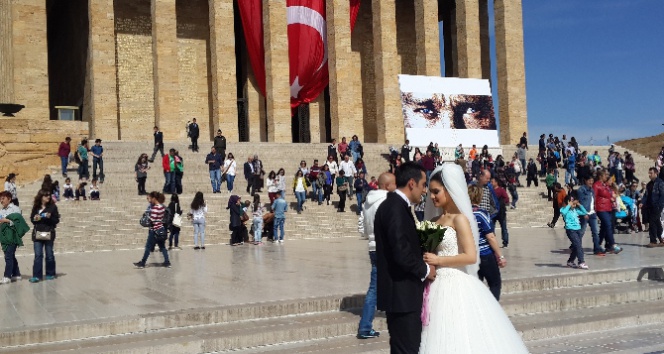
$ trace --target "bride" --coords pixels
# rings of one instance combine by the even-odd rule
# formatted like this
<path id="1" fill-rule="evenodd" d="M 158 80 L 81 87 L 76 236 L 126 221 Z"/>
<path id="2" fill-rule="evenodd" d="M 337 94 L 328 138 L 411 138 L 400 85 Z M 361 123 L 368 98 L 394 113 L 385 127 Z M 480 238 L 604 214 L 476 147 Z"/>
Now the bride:
<path id="1" fill-rule="evenodd" d="M 419 353 L 529 353 L 522 340 L 505 313 L 486 286 L 477 278 L 479 233 L 467 191 L 467 185 L 461 167 L 451 163 L 446 163 L 433 171 L 430 179 L 429 188 L 431 203 L 427 203 L 426 215 L 446 230 L 443 240 L 437 248 L 437 254 L 425 253 L 424 260 L 429 264 L 436 266 L 437 278 L 431 285 L 427 303 L 429 322 L 423 326 Z"/>

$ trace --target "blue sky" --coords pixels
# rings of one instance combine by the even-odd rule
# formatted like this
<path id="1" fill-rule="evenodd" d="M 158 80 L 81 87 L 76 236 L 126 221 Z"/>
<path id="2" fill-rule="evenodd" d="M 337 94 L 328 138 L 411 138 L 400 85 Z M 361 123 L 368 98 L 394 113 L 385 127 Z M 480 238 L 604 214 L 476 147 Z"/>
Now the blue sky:
<path id="1" fill-rule="evenodd" d="M 523 0 L 523 9 L 529 136 L 536 139 L 541 133 L 575 136 L 582 145 L 606 145 L 608 136 L 611 141 L 655 135 L 664 132 L 664 111 L 656 104 L 664 102 L 664 0 Z"/>

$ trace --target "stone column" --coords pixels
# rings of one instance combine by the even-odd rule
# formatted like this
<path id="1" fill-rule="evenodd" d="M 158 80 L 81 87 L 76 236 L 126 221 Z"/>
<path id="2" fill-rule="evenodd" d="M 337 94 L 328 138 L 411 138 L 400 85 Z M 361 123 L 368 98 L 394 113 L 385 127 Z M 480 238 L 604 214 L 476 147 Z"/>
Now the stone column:
<path id="1" fill-rule="evenodd" d="M 152 29 L 153 77 L 154 91 L 154 105 L 155 123 L 164 134 L 164 140 L 179 140 L 186 137 L 181 126 L 191 117 L 180 117 L 179 102 L 179 74 L 176 4 L 176 0 L 152 0 L 151 7 Z M 198 117 L 201 122 L 208 117 Z"/>
<path id="2" fill-rule="evenodd" d="M 326 111 L 324 96 L 324 92 L 320 92 L 322 93 L 313 101 L 309 102 L 309 115 L 310 123 L 309 121 L 310 133 L 310 143 L 325 143 L 325 109 Z"/>
<path id="3" fill-rule="evenodd" d="M 13 45 L 13 36 L 12 7 L 11 0 L 0 0 L 0 103 L 14 103 L 14 68 Z"/>
<path id="4" fill-rule="evenodd" d="M 438 19 L 438 0 L 415 0 L 415 19 L 417 58 L 417 75 L 441 76 L 440 61 L 440 49 Z"/>
<path id="5" fill-rule="evenodd" d="M 289 60 L 287 26 L 287 12 L 285 0 L 263 0 L 263 13 L 265 60 L 266 82 L 267 134 L 268 142 L 292 143 L 290 96 L 289 71 Z"/>
<path id="6" fill-rule="evenodd" d="M 360 58 L 352 52 L 351 44 L 350 15 L 349 0 L 328 0 L 326 6 L 329 80 L 330 100 L 331 136 L 341 142 L 341 136 L 351 136 L 355 134 L 363 136 L 362 88 Z"/>
<path id="7" fill-rule="evenodd" d="M 500 136 L 500 142 L 505 145 L 518 143 L 523 132 L 527 132 L 527 117 L 526 94 L 525 71 L 523 41 L 522 0 L 495 0 L 494 5 L 496 33 L 496 53 L 498 77 L 498 85 Z"/>
<path id="8" fill-rule="evenodd" d="M 491 47 L 489 23 L 489 11 L 488 0 L 479 0 L 479 10 L 480 32 L 481 57 L 482 79 L 491 80 Z"/>
<path id="9" fill-rule="evenodd" d="M 26 106 L 21 112 L 21 116 L 27 119 L 48 121 L 50 117 L 49 94 L 47 35 L 47 25 L 46 2 L 42 0 L 12 0 L 11 5 L 12 9 L 13 41 L 12 46 L 13 50 L 14 88 L 14 103 L 22 104 Z"/>
<path id="10" fill-rule="evenodd" d="M 260 93 L 251 65 L 247 59 L 247 79 L 246 84 L 248 109 L 247 114 L 249 138 L 249 142 L 267 142 L 265 97 Z"/>
<path id="11" fill-rule="evenodd" d="M 397 50 L 397 35 L 395 1 L 372 0 L 373 28 L 376 97 L 376 111 L 377 139 L 378 143 L 392 143 L 396 144 L 404 142 L 404 130 L 403 117 L 397 76 L 400 71 L 401 63 Z"/>
<path id="12" fill-rule="evenodd" d="M 482 72 L 480 34 L 479 7 L 479 0 L 456 0 L 456 26 L 457 54 L 456 60 L 457 64 L 458 76 L 464 78 L 482 78 Z"/>
<path id="13" fill-rule="evenodd" d="M 212 114 L 214 125 L 213 130 L 220 129 L 229 142 L 239 141 L 237 105 L 236 59 L 235 52 L 234 11 L 233 0 L 209 0 L 210 42 L 210 64 L 212 79 L 211 87 L 212 93 Z"/>
<path id="14" fill-rule="evenodd" d="M 87 70 L 84 104 L 82 115 L 84 121 L 90 122 L 90 136 L 104 140 L 116 140 L 121 139 L 118 124 L 118 110 L 116 72 L 114 13 L 113 0 L 88 0 L 89 27 Z"/>

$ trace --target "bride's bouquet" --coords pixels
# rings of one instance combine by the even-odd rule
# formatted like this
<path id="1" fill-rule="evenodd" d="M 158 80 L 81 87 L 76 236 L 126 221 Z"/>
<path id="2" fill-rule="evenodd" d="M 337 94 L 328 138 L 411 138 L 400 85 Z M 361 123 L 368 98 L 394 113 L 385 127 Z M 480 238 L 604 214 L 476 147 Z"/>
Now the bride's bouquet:
<path id="1" fill-rule="evenodd" d="M 427 252 L 436 253 L 436 249 L 443 240 L 446 228 L 434 222 L 428 221 L 424 221 L 416 223 L 417 230 L 420 240 L 420 245 L 423 252 Z M 429 322 L 429 315 L 428 300 L 431 283 L 427 279 L 425 286 L 423 297 L 423 305 L 421 314 L 421 318 L 423 326 L 427 326 Z"/>
<path id="2" fill-rule="evenodd" d="M 419 237 L 420 241 L 420 245 L 423 252 L 427 252 L 436 253 L 436 249 L 438 245 L 442 242 L 446 229 L 442 226 L 434 222 L 425 220 L 421 222 L 417 222 L 417 230 Z"/>

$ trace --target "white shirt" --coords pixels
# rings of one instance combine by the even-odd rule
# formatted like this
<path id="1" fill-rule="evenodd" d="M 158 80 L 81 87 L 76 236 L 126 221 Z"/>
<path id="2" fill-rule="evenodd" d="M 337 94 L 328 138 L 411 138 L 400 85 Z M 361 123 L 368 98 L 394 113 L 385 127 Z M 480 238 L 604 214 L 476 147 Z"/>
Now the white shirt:
<path id="1" fill-rule="evenodd" d="M 339 171 L 339 168 L 337 164 L 334 160 L 330 162 L 329 160 L 327 161 L 326 161 L 325 165 L 327 165 L 329 169 L 329 172 L 334 175 L 337 175 Z"/>
<path id="2" fill-rule="evenodd" d="M 345 173 L 345 177 L 350 177 L 356 174 L 358 172 L 357 171 L 352 161 L 349 158 L 349 162 L 343 161 L 340 163 L 339 169 L 344 171 Z"/>
<path id="3" fill-rule="evenodd" d="M 237 164 L 235 160 L 227 159 L 224 163 L 224 172 L 225 170 L 227 175 L 234 176 L 236 175 L 236 170 Z"/>
<path id="4" fill-rule="evenodd" d="M 190 212 L 193 216 L 192 218 L 193 220 L 200 219 L 204 219 L 207 212 L 207 206 L 204 206 L 196 210 L 191 209 Z"/>
<path id="5" fill-rule="evenodd" d="M 301 177 L 297 178 L 297 183 L 295 189 L 296 192 L 304 192 L 306 191 L 303 185 L 303 178 L 305 177 Z"/>

